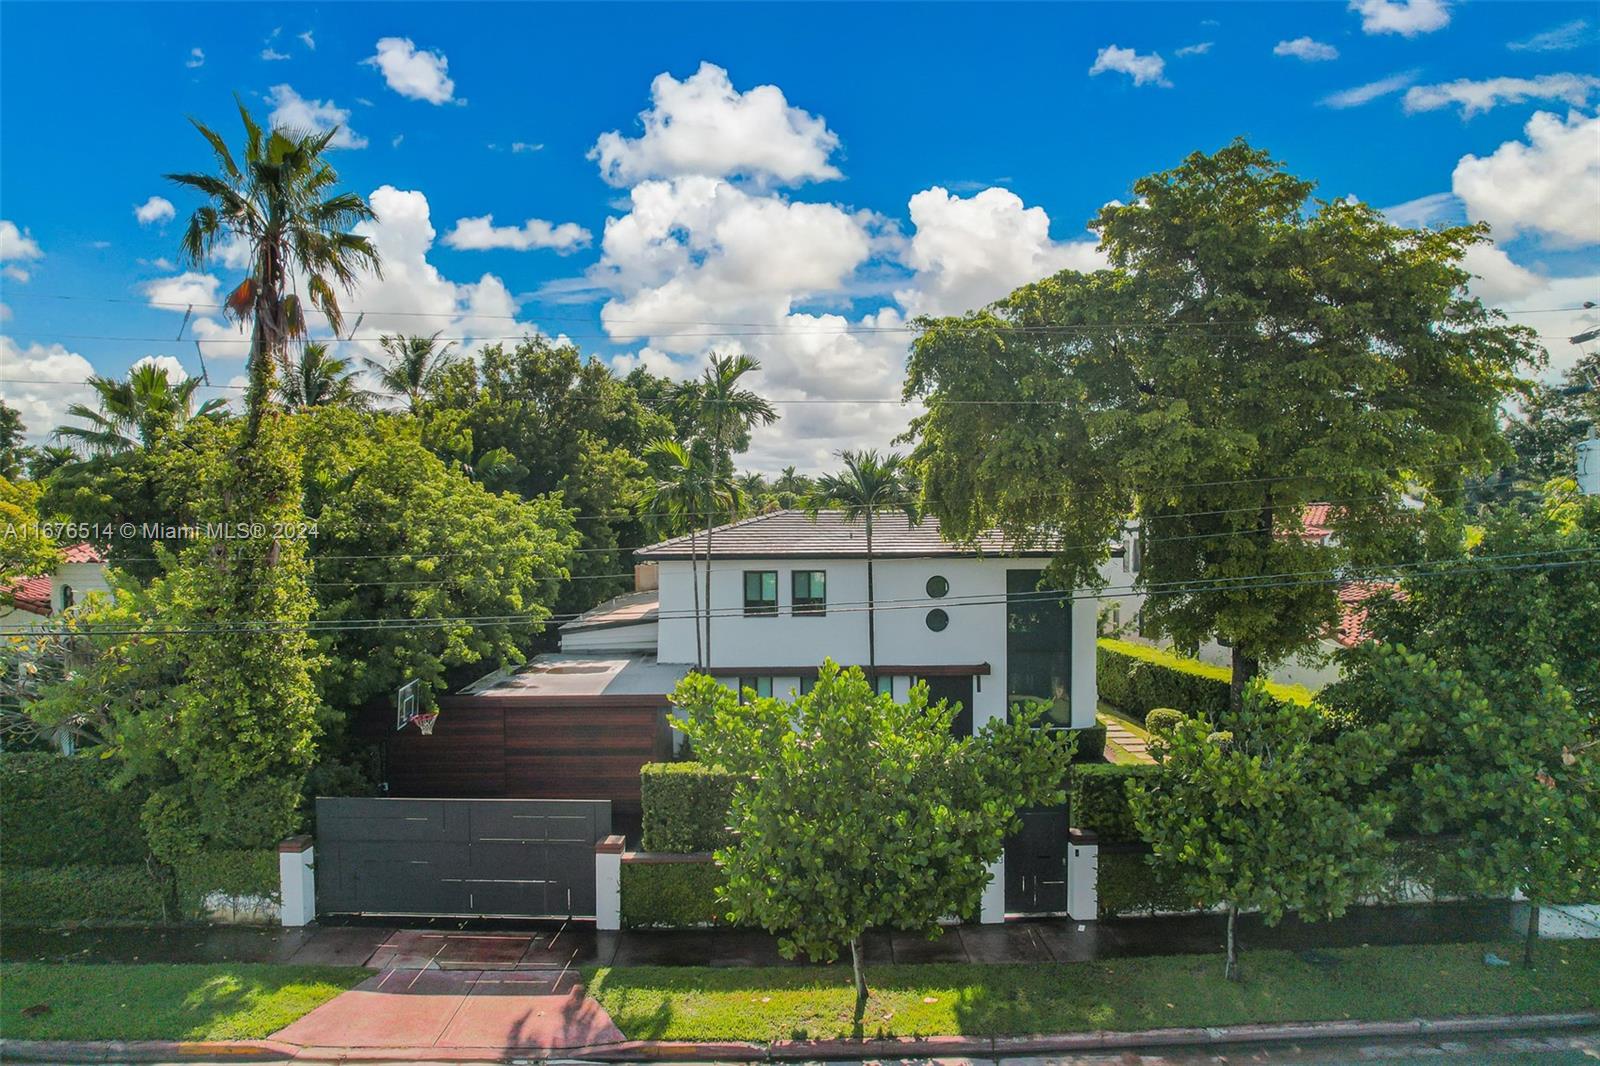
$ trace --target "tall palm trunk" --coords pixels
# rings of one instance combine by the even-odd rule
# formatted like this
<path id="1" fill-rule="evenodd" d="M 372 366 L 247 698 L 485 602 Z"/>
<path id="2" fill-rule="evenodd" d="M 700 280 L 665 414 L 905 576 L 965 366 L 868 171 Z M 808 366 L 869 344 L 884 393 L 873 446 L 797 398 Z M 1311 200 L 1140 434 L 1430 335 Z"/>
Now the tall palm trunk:
<path id="1" fill-rule="evenodd" d="M 867 567 L 867 597 L 869 632 L 868 676 L 875 692 L 877 691 L 878 681 L 876 669 L 875 634 L 875 603 L 873 549 L 873 525 L 872 514 L 869 510 L 865 519 Z"/>
<path id="2" fill-rule="evenodd" d="M 699 582 L 697 558 L 697 527 L 691 524 L 691 587 L 694 599 L 694 622 L 696 657 L 697 667 L 704 667 L 704 661 L 702 650 L 700 626 L 700 603 Z"/>
<path id="3" fill-rule="evenodd" d="M 706 557 L 704 574 L 706 615 L 705 624 L 705 667 L 709 671 L 711 667 L 711 639 L 713 610 L 712 595 L 712 545 L 714 517 L 711 513 L 711 506 L 708 499 L 706 518 L 707 522 Z"/>

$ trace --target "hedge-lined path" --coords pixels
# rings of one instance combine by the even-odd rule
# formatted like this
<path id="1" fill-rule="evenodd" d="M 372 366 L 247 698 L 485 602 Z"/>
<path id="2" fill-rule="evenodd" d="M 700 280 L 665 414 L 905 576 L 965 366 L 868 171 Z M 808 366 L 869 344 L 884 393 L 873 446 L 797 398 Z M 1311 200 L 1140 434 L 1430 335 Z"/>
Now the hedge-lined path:
<path id="1" fill-rule="evenodd" d="M 1146 737 L 1135 732 L 1125 723 L 1115 715 L 1102 712 L 1097 715 L 1097 720 L 1106 727 L 1108 740 L 1114 743 L 1138 763 L 1153 763 L 1153 758 L 1149 755 Z"/>

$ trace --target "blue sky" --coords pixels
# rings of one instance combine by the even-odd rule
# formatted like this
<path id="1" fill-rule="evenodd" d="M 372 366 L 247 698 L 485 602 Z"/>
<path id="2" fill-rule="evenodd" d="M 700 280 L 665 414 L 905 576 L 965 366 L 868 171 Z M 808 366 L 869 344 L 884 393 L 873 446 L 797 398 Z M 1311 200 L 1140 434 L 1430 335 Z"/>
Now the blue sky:
<path id="1" fill-rule="evenodd" d="M 373 198 L 388 274 L 345 300 L 368 315 L 345 354 L 370 353 L 380 332 L 442 330 L 472 351 L 488 338 L 542 328 L 616 362 L 687 374 L 712 346 L 741 346 L 764 361 L 764 389 L 791 402 L 898 395 L 906 315 L 962 310 L 1061 267 L 1095 265 L 1084 221 L 1138 177 L 1241 134 L 1320 183 L 1322 196 L 1356 195 L 1416 223 L 1487 217 L 1504 240 L 1476 262 L 1483 297 L 1524 312 L 1600 300 L 1600 13 L 1594 4 L 1356 0 L 1313 4 L 851 5 L 22 4 L 0 4 L 0 332 L 0 389 L 37 435 L 57 423 L 87 372 L 119 373 L 141 358 L 167 357 L 198 373 L 197 337 L 214 385 L 239 379 L 244 345 L 211 305 L 239 276 L 226 258 L 189 272 L 176 264 L 177 236 L 195 201 L 160 175 L 209 164 L 189 114 L 236 138 L 235 93 L 260 115 L 347 127 L 335 162 L 347 186 Z M 838 446 L 886 442 L 902 415 L 884 406 L 789 402 L 782 424 L 758 438 L 751 465 L 816 467 Z M 1592 312 L 1521 314 L 1549 337 L 1569 336 Z M 1576 350 L 1552 340 L 1553 365 L 1569 364 Z M 196 319 L 176 338 L 188 304 Z"/>

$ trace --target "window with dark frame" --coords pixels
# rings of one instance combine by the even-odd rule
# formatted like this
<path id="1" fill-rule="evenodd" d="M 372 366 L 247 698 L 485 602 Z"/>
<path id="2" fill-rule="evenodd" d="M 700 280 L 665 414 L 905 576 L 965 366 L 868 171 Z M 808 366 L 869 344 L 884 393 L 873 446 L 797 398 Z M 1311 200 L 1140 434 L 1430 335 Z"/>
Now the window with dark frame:
<path id="1" fill-rule="evenodd" d="M 798 615 L 824 615 L 826 611 L 826 572 L 821 570 L 797 570 L 792 572 L 792 613 Z"/>
<path id="2" fill-rule="evenodd" d="M 769 676 L 755 676 L 751 677 L 739 677 L 738 682 L 738 687 L 740 702 L 745 703 L 745 689 L 753 690 L 758 698 L 771 698 L 773 691 L 773 678 Z"/>
<path id="3" fill-rule="evenodd" d="M 777 583 L 778 579 L 778 572 L 774 570 L 744 571 L 744 615 L 749 616 L 775 616 L 778 612 Z"/>

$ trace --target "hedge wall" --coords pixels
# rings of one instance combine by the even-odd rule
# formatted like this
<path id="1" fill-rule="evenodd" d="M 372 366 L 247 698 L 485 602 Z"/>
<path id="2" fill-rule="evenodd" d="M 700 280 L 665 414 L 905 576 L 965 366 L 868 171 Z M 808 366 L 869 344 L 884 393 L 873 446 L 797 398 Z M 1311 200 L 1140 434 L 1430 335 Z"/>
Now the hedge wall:
<path id="1" fill-rule="evenodd" d="M 114 865 L 143 862 L 148 854 L 138 815 L 145 796 L 131 788 L 113 792 L 110 787 L 112 763 L 92 756 L 67 757 L 50 753 L 15 752 L 0 754 L 0 811 L 4 812 L 5 830 L 0 836 L 0 865 L 51 867 L 85 863 Z"/>
<path id="2" fill-rule="evenodd" d="M 1076 741 L 1076 745 L 1073 758 L 1075 762 L 1097 762 L 1104 758 L 1108 728 L 1100 722 L 1095 725 L 1078 729 L 1072 731 Z"/>
<path id="3" fill-rule="evenodd" d="M 1149 852 L 1142 848 L 1101 847 L 1098 858 L 1098 898 L 1099 916 L 1105 918 L 1168 911 L 1193 910 L 1192 903 L 1149 862 Z"/>
<path id="4" fill-rule="evenodd" d="M 277 852 L 266 850 L 214 850 L 199 853 L 176 864 L 174 869 L 179 913 L 183 920 L 203 920 L 212 916 L 205 906 L 206 898 L 216 892 L 242 902 L 258 899 L 279 902 L 280 878 Z"/>
<path id="5" fill-rule="evenodd" d="M 721 868 L 708 858 L 702 861 L 654 862 L 623 862 L 621 869 L 621 920 L 624 928 L 685 928 L 728 924 L 725 915 L 720 911 L 716 894 L 725 879 Z"/>
<path id="6" fill-rule="evenodd" d="M 731 839 L 727 826 L 732 794 L 738 776 L 719 768 L 693 761 L 647 764 L 641 769 L 642 821 L 641 848 L 646 851 L 688 853 L 712 851 L 729 843 Z"/>
<path id="7" fill-rule="evenodd" d="M 164 905 L 168 898 L 168 886 L 143 863 L 111 865 L 78 865 L 14 867 L 0 865 L 0 895 L 3 899 L 4 924 L 20 926 L 51 925 L 69 922 L 104 924 L 131 923 L 158 923 L 169 919 Z"/>
<path id="8" fill-rule="evenodd" d="M 1135 841 L 1140 839 L 1129 807 L 1126 788 L 1129 781 L 1152 774 L 1156 768 L 1153 764 L 1119 764 L 1101 763 L 1074 765 L 1071 770 L 1068 791 L 1070 818 L 1072 827 L 1094 831 L 1102 841 L 1111 843 Z"/>
<path id="9" fill-rule="evenodd" d="M 1097 647 L 1097 678 L 1099 698 L 1141 721 L 1149 710 L 1170 707 L 1190 716 L 1200 715 L 1217 720 L 1228 712 L 1231 669 L 1173 653 L 1165 649 L 1102 637 Z M 1305 704 L 1312 702 L 1312 693 L 1304 687 L 1267 682 L 1267 691 L 1279 699 Z"/>

